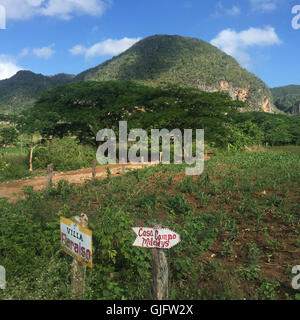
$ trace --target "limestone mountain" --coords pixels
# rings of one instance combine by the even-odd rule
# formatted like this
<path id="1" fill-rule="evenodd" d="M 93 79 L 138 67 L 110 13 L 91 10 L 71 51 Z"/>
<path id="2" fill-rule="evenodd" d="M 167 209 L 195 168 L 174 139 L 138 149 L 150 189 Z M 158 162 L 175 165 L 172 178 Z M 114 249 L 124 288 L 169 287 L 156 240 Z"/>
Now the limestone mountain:
<path id="1" fill-rule="evenodd" d="M 0 112 L 17 112 L 27 107 L 32 106 L 34 102 L 40 93 L 55 86 L 59 84 L 64 84 L 68 83 L 72 81 L 75 75 L 63 74 L 59 74 L 52 76 L 45 76 L 41 74 L 36 74 L 30 71 L 18 71 L 15 75 L 8 79 L 2 80 L 0 82 Z"/>
<path id="2" fill-rule="evenodd" d="M 278 87 L 272 88 L 271 91 L 273 95 L 274 99 L 274 103 L 277 108 L 285 112 L 295 115 L 299 115 L 300 113 L 300 85 L 287 85 L 289 86 Z"/>
<path id="3" fill-rule="evenodd" d="M 97 81 L 116 80 L 134 80 L 147 85 L 157 86 L 166 83 L 171 83 L 186 87 L 195 87 L 205 91 L 227 91 L 233 99 L 245 101 L 247 106 L 246 110 L 261 110 L 272 113 L 276 111 L 270 90 L 265 83 L 256 76 L 240 66 L 234 58 L 224 53 L 214 46 L 206 42 L 195 38 L 167 35 L 154 35 L 138 42 L 126 51 L 96 67 L 85 71 L 76 76 L 74 80 L 93 80 Z"/>

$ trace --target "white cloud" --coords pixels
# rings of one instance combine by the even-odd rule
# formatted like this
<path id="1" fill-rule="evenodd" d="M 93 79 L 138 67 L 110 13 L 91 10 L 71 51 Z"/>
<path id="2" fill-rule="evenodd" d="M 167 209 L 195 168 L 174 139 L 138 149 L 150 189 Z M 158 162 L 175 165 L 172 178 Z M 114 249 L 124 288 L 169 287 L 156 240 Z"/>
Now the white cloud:
<path id="1" fill-rule="evenodd" d="M 88 48 L 85 47 L 81 45 L 77 45 L 70 49 L 69 52 L 74 55 L 85 55 L 86 58 L 90 58 L 100 56 L 110 56 L 117 55 L 125 51 L 141 39 L 142 38 L 129 38 L 125 37 L 125 38 L 118 40 L 108 39 L 101 42 L 99 42 Z"/>
<path id="2" fill-rule="evenodd" d="M 27 0 L 27 2 L 30 6 L 37 7 L 41 5 L 44 1 L 45 0 Z"/>
<path id="3" fill-rule="evenodd" d="M 39 58 L 45 59 L 49 59 L 51 57 L 55 54 L 55 51 L 51 48 L 55 45 L 53 44 L 51 44 L 51 45 L 39 48 L 35 48 L 33 49 L 33 53 Z"/>
<path id="4" fill-rule="evenodd" d="M 22 57 L 26 56 L 30 53 L 30 49 L 28 48 L 23 48 L 19 55 L 17 56 Z"/>
<path id="5" fill-rule="evenodd" d="M 35 15 L 36 13 L 36 7 L 32 5 L 29 1 L 30 0 L 0 0 L 0 4 L 4 6 L 6 10 L 6 18 L 9 19 L 26 19 L 31 17 Z"/>
<path id="6" fill-rule="evenodd" d="M 98 31 L 99 31 L 99 26 L 94 26 L 91 30 L 92 33 L 94 33 Z"/>
<path id="7" fill-rule="evenodd" d="M 231 9 L 225 9 L 225 11 L 228 15 L 235 16 L 239 15 L 241 12 L 240 8 L 234 5 L 233 5 Z"/>
<path id="8" fill-rule="evenodd" d="M 0 54 L 0 80 L 6 79 L 11 77 L 17 73 L 19 71 L 23 69 L 17 65 L 15 61 L 11 56 Z"/>
<path id="9" fill-rule="evenodd" d="M 91 15 L 98 16 L 102 15 L 105 9 L 107 4 L 103 1 L 95 0 L 49 0 L 46 6 L 41 9 L 41 13 L 46 16 L 57 16 L 63 19 L 70 19 L 73 13 L 83 14 L 87 14 Z"/>
<path id="10" fill-rule="evenodd" d="M 234 31 L 236 30 L 228 29 L 222 30 L 210 43 L 226 53 L 236 58 L 239 63 L 244 67 L 249 68 L 251 62 L 251 58 L 247 51 L 250 47 L 259 46 L 263 47 L 264 46 L 279 45 L 282 43 L 275 31 L 273 27 L 268 26 L 263 29 L 255 28 L 250 28 L 246 30 L 239 32 Z"/>
<path id="11" fill-rule="evenodd" d="M 71 49 L 68 51 L 73 55 L 78 55 L 85 54 L 87 49 L 83 46 L 81 45 L 77 45 L 75 46 Z"/>
<path id="12" fill-rule="evenodd" d="M 0 0 L 0 4 L 4 6 L 6 10 L 7 19 L 26 19 L 31 18 L 35 16 L 50 16 L 57 17 L 63 19 L 70 19 L 73 15 L 78 14 L 86 14 L 95 16 L 99 16 L 103 14 L 106 9 L 111 5 L 113 0 Z"/>
<path id="13" fill-rule="evenodd" d="M 277 9 L 278 1 L 279 0 L 250 0 L 250 3 L 252 7 L 252 10 L 258 12 L 268 12 L 273 11 Z"/>
<path id="14" fill-rule="evenodd" d="M 230 8 L 225 8 L 222 2 L 223 1 L 218 1 L 215 7 L 215 13 L 212 15 L 215 17 L 219 17 L 225 14 L 225 15 L 236 16 L 240 15 L 241 11 L 241 10 L 238 6 L 234 5 Z"/>

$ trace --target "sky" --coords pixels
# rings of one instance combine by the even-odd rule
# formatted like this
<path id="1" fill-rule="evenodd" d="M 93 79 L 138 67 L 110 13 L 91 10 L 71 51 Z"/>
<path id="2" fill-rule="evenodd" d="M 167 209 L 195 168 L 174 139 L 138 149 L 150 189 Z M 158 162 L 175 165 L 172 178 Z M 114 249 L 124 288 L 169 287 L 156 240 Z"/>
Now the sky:
<path id="1" fill-rule="evenodd" d="M 197 38 L 208 42 L 235 58 L 242 66 L 262 79 L 269 87 L 273 87 L 300 83 L 299 53 L 300 49 L 300 0 L 162 0 L 0 0 L 0 80 L 12 77 L 18 70 L 28 70 L 46 75 L 61 73 L 77 74 L 89 68 L 94 67 L 126 50 L 136 42 L 146 37 L 156 34 L 178 35 Z"/>

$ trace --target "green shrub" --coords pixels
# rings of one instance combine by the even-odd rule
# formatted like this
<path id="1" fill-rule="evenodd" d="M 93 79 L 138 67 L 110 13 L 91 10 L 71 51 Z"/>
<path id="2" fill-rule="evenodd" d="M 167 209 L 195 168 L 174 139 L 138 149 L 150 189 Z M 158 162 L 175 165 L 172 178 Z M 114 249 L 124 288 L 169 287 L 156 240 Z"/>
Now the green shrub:
<path id="1" fill-rule="evenodd" d="M 272 300 L 276 300 L 277 298 L 278 291 L 278 287 L 280 287 L 280 283 L 278 280 L 274 280 L 264 279 L 258 291 L 259 291 L 260 297 L 261 299 Z"/>
<path id="2" fill-rule="evenodd" d="M 260 256 L 260 251 L 256 244 L 257 243 L 252 243 L 254 244 L 248 244 L 248 260 L 249 264 L 257 264 L 258 261 Z"/>
<path id="3" fill-rule="evenodd" d="M 175 213 L 181 214 L 183 215 L 189 212 L 192 212 L 193 210 L 193 209 L 189 204 L 183 194 L 178 193 L 174 196 L 170 197 L 168 197 L 166 201 L 166 205 L 169 210 L 174 210 Z"/>
<path id="4" fill-rule="evenodd" d="M 6 154 L 1 156 L 0 157 L 0 182 L 3 182 L 8 180 L 12 180 L 21 179 L 21 178 L 30 176 L 31 174 L 28 169 L 27 156 L 23 154 Z"/>
<path id="5" fill-rule="evenodd" d="M 92 163 L 96 156 L 96 150 L 91 147 L 84 146 L 80 145 L 77 141 L 70 137 L 65 137 L 61 139 L 57 138 L 52 140 L 48 147 L 39 147 L 34 150 L 33 157 L 33 165 L 34 169 L 45 169 L 49 163 L 53 163 L 55 171 L 61 171 L 74 170 L 86 167 L 91 167 Z"/>
<path id="6" fill-rule="evenodd" d="M 5 145 L 12 144 L 16 142 L 18 137 L 18 133 L 16 129 L 12 126 L 8 126 L 0 129 L 0 145 Z"/>

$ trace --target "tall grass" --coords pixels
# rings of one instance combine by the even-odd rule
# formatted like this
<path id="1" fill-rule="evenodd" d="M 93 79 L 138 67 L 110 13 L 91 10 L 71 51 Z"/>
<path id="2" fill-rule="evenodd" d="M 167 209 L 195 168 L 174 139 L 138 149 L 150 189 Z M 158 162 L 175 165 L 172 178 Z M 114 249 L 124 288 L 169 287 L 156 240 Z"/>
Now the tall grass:
<path id="1" fill-rule="evenodd" d="M 25 177 L 29 177 L 31 174 L 28 169 L 28 156 L 26 153 L 20 154 L 10 153 L 0 154 L 0 182 L 4 182 L 4 181 L 20 179 Z"/>

